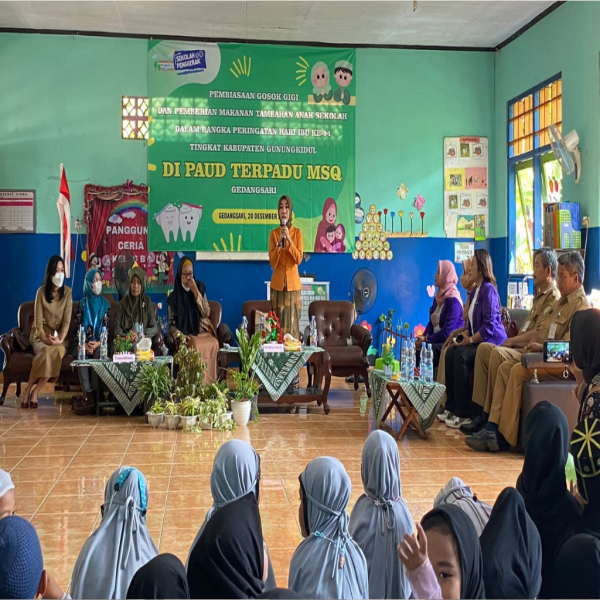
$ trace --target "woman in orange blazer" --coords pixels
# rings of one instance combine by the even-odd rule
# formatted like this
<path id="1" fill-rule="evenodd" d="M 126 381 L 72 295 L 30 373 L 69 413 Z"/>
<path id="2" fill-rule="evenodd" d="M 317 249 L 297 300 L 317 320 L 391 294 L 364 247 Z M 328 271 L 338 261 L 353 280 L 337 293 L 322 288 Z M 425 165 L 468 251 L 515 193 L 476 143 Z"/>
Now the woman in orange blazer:
<path id="1" fill-rule="evenodd" d="M 283 334 L 289 333 L 296 339 L 300 338 L 299 323 L 301 311 L 301 286 L 298 266 L 301 262 L 303 257 L 303 239 L 302 232 L 292 224 L 292 214 L 293 210 L 292 201 L 287 195 L 282 195 L 278 203 L 278 215 L 281 222 L 287 223 L 271 231 L 269 239 L 269 259 L 273 272 L 271 282 L 271 304 L 279 319 Z"/>

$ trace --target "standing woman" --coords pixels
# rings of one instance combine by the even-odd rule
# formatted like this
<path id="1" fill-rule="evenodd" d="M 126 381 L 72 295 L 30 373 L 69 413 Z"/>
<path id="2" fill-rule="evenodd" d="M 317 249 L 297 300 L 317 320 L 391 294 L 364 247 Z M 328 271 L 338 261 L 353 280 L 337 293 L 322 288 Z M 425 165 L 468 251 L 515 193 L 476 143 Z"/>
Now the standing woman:
<path id="1" fill-rule="evenodd" d="M 475 406 L 472 402 L 472 385 L 470 381 L 470 374 L 473 369 L 478 345 L 483 342 L 501 345 L 507 337 L 501 318 L 501 309 L 491 257 L 485 249 L 476 249 L 471 265 L 471 280 L 474 284 L 474 288 L 470 295 L 468 317 L 465 323 L 465 327 L 450 334 L 445 344 L 448 348 L 445 359 L 445 374 L 447 399 L 446 408 L 450 413 L 446 421 L 446 426 L 457 429 L 463 424 L 470 424 L 473 410 Z"/>
<path id="2" fill-rule="evenodd" d="M 32 367 L 27 387 L 23 395 L 21 408 L 37 408 L 39 392 L 49 381 L 56 380 L 60 372 L 62 360 L 66 353 L 68 343 L 66 341 L 72 315 L 72 290 L 64 285 L 64 262 L 60 256 L 54 255 L 48 261 L 44 283 L 38 290 L 36 295 L 33 327 L 30 334 L 30 342 L 33 348 L 34 356 Z"/>
<path id="3" fill-rule="evenodd" d="M 301 286 L 298 266 L 301 262 L 303 257 L 303 239 L 302 232 L 292 224 L 293 205 L 289 196 L 284 195 L 279 199 L 278 212 L 281 226 L 271 231 L 269 242 L 269 259 L 273 272 L 271 282 L 271 304 L 280 321 L 283 335 L 288 333 L 296 339 L 300 337 L 299 324 L 301 309 Z"/>
<path id="4" fill-rule="evenodd" d="M 86 339 L 86 358 L 100 359 L 100 339 L 102 328 L 108 327 L 110 304 L 102 295 L 102 278 L 100 272 L 93 267 L 85 274 L 83 290 L 83 297 L 78 306 L 78 323 L 84 328 Z M 84 395 L 75 400 L 72 411 L 79 416 L 93 413 L 96 401 L 95 393 L 99 385 L 99 377 L 91 367 L 83 367 L 78 369 L 80 382 Z"/>
<path id="5" fill-rule="evenodd" d="M 209 318 L 210 314 L 210 306 L 207 299 L 205 285 L 200 281 L 194 279 L 193 265 L 190 258 L 184 257 L 179 261 L 174 289 L 168 297 L 167 302 L 169 309 L 170 330 L 175 339 L 178 332 L 186 336 L 188 345 L 201 354 L 202 360 L 207 366 L 203 382 L 207 385 L 217 381 L 217 357 L 219 346 L 216 333 Z"/>

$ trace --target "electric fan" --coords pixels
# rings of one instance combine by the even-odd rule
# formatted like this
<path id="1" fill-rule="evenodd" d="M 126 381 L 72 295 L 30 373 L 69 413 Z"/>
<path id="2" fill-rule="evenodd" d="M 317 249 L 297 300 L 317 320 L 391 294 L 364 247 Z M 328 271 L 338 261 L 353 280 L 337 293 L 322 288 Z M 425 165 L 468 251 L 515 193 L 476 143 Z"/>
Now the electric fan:
<path id="1" fill-rule="evenodd" d="M 563 138 L 561 133 L 555 125 L 549 125 L 549 131 L 550 143 L 555 157 L 559 162 L 564 173 L 569 174 L 574 173 L 575 183 L 578 184 L 581 172 L 581 159 L 578 147 L 579 139 L 577 132 L 574 129 Z"/>
<path id="2" fill-rule="evenodd" d="M 377 297 L 378 287 L 377 279 L 374 273 L 370 269 L 364 268 L 360 268 L 354 275 L 350 284 L 349 297 L 355 308 L 357 315 L 363 315 L 373 308 Z"/>

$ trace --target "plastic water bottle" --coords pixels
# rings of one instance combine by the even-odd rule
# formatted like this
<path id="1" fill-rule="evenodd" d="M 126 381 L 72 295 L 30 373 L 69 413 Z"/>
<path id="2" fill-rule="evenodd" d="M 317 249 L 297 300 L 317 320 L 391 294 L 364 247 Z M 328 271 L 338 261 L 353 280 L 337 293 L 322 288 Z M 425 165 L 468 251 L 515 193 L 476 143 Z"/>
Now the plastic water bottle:
<path id="1" fill-rule="evenodd" d="M 317 346 L 317 334 L 316 321 L 314 316 L 311 317 L 310 328 L 310 347 L 316 348 Z"/>
<path id="2" fill-rule="evenodd" d="M 433 355 L 432 351 L 431 344 L 424 344 L 425 352 L 425 362 L 424 360 L 425 371 L 422 370 L 423 377 L 422 378 L 427 384 L 431 384 L 433 381 Z"/>
<path id="3" fill-rule="evenodd" d="M 82 325 L 79 330 L 78 343 L 78 360 L 82 360 L 82 361 L 86 359 L 86 352 L 85 347 L 86 339 L 86 335 L 84 326 Z"/>
<path id="4" fill-rule="evenodd" d="M 143 340 L 144 336 L 144 330 L 143 323 L 141 323 L 139 324 L 138 335 L 138 341 L 139 341 Z"/>
<path id="5" fill-rule="evenodd" d="M 100 359 L 105 361 L 108 357 L 107 348 L 107 340 L 108 336 L 106 327 L 104 325 L 101 330 L 100 339 Z"/>
<path id="6" fill-rule="evenodd" d="M 246 335 L 248 334 L 248 322 L 246 316 L 243 316 L 241 327 L 241 331 L 245 331 Z"/>
<path id="7" fill-rule="evenodd" d="M 413 340 L 408 340 L 408 349 L 407 370 L 406 377 L 407 381 L 412 382 L 414 379 L 415 355 L 415 349 Z"/>
<path id="8" fill-rule="evenodd" d="M 401 353 L 401 360 L 400 371 L 402 379 L 406 379 L 407 368 L 408 358 L 408 354 L 407 341 L 403 340 L 402 344 Z"/>

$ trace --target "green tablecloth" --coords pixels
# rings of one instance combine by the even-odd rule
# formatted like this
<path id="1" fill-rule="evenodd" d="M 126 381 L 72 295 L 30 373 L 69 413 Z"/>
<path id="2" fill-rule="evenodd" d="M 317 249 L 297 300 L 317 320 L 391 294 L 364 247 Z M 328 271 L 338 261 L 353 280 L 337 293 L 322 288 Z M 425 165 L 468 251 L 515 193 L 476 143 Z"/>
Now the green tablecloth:
<path id="1" fill-rule="evenodd" d="M 71 363 L 73 368 L 91 367 L 97 374 L 101 380 L 113 394 L 129 416 L 136 407 L 142 404 L 143 399 L 138 389 L 138 378 L 140 374 L 142 365 L 147 364 L 147 361 L 142 361 L 130 363 L 115 363 L 111 360 L 86 359 L 85 361 L 76 360 Z M 164 357 L 155 357 L 153 362 L 158 365 L 165 364 L 170 364 L 172 373 L 173 357 L 168 356 Z"/>
<path id="2" fill-rule="evenodd" d="M 372 403 L 374 424 L 378 428 L 386 404 L 387 384 L 392 383 L 400 386 L 417 411 L 422 422 L 423 429 L 427 429 L 433 424 L 445 391 L 445 386 L 438 383 L 427 384 L 419 380 L 411 382 L 402 379 L 397 381 L 385 376 L 382 371 L 373 370 L 370 374 L 370 378 L 372 390 Z"/>
<path id="3" fill-rule="evenodd" d="M 319 352 L 323 352 L 323 348 L 302 347 L 301 351 L 283 352 L 265 352 L 261 349 L 258 353 L 254 364 L 253 369 L 259 379 L 275 403 L 284 394 L 287 389 L 311 355 Z M 221 349 L 220 352 L 234 353 L 238 354 L 238 348 Z"/>

